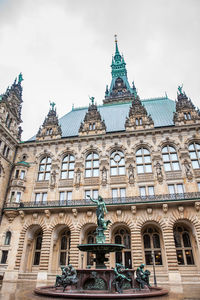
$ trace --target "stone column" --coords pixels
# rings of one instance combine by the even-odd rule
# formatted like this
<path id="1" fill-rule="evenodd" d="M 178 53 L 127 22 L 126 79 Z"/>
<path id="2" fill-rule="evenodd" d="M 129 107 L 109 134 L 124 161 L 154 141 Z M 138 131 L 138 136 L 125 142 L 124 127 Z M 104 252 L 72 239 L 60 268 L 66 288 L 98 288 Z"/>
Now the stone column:
<path id="1" fill-rule="evenodd" d="M 131 235 L 131 242 L 132 258 L 133 266 L 131 266 L 135 269 L 143 263 L 142 247 L 142 243 L 141 232 L 137 227 L 136 229 L 132 230 Z"/>
<path id="2" fill-rule="evenodd" d="M 48 230 L 44 230 L 43 235 L 42 242 L 42 246 L 40 258 L 40 265 L 39 270 L 44 271 L 48 271 L 49 261 L 50 254 L 51 238 L 51 232 Z"/>
<path id="3" fill-rule="evenodd" d="M 182 293 L 183 291 L 181 275 L 179 271 L 177 260 L 175 244 L 174 242 L 173 229 L 171 228 L 165 228 L 167 229 L 163 230 L 163 239 L 165 247 L 166 261 L 168 268 L 168 272 L 170 288 L 172 292 L 178 293 Z"/>
<path id="4" fill-rule="evenodd" d="M 76 268 L 80 267 L 79 262 L 79 255 L 80 257 L 79 252 L 80 252 L 78 248 L 77 247 L 78 243 L 79 245 L 79 233 L 76 231 L 71 231 L 71 235 L 70 250 L 70 265 L 71 263 L 73 267 Z"/>

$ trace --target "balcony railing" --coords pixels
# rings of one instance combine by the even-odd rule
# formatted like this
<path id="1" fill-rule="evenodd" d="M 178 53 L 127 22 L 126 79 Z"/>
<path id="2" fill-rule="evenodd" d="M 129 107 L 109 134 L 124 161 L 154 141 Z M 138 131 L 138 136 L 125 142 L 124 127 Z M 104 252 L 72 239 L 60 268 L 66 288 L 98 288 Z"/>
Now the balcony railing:
<path id="1" fill-rule="evenodd" d="M 180 201 L 195 200 L 199 200 L 200 198 L 200 192 L 194 192 L 190 193 L 167 194 L 147 196 L 123 197 L 123 198 L 117 197 L 119 198 L 104 198 L 106 205 L 115 205 L 142 204 L 146 203 L 165 202 Z M 48 207 L 53 208 L 60 207 L 95 206 L 89 199 L 83 199 L 81 200 L 61 200 L 63 201 L 56 200 L 41 202 L 23 202 L 17 203 L 11 202 L 7 203 L 4 205 L 4 209 L 15 209 L 38 208 L 43 208 Z"/>

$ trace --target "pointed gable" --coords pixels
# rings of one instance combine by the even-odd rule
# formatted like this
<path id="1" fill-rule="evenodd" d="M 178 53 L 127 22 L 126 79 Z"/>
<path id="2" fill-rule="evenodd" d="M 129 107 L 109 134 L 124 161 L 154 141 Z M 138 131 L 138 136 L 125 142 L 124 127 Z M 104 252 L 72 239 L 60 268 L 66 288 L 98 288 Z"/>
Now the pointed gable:
<path id="1" fill-rule="evenodd" d="M 174 118 L 173 118 L 175 126 L 176 125 L 180 125 L 196 123 L 200 123 L 200 117 L 199 112 L 195 107 L 192 102 L 191 99 L 188 98 L 184 91 L 182 91 L 182 86 L 179 86 L 178 88 L 176 106 L 176 111 L 174 114 Z"/>
<path id="2" fill-rule="evenodd" d="M 81 124 L 79 130 L 79 135 L 87 135 L 102 134 L 106 133 L 106 127 L 104 122 L 101 117 L 100 113 L 97 109 L 97 105 L 95 104 L 94 103 L 94 97 L 91 97 L 91 103 L 89 106 L 88 110 L 85 115 L 84 120 Z"/>
<path id="3" fill-rule="evenodd" d="M 40 127 L 38 132 L 36 136 L 36 140 L 43 140 L 56 139 L 61 138 L 62 134 L 62 131 L 58 121 L 58 118 L 55 107 L 55 103 L 54 102 L 50 102 L 50 105 L 51 107 L 49 111 L 47 116 L 44 121 L 42 127 Z"/>
<path id="4" fill-rule="evenodd" d="M 141 101 L 138 95 L 136 94 L 135 94 L 133 99 L 132 104 L 129 110 L 129 117 L 127 117 L 125 124 L 126 131 L 130 131 L 138 129 L 143 129 L 152 128 L 154 127 L 154 123 L 150 115 L 147 114 L 147 111 L 145 107 L 143 106 Z"/>

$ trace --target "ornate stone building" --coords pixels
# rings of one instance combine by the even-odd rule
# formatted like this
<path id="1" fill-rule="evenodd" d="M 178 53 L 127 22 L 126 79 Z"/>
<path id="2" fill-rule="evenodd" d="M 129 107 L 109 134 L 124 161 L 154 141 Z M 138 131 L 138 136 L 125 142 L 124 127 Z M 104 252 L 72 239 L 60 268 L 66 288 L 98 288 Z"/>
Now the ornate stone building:
<path id="1" fill-rule="evenodd" d="M 96 216 L 94 204 L 85 197 L 90 194 L 94 199 L 100 194 L 106 201 L 108 212 L 106 218 L 112 220 L 106 233 L 107 242 L 123 243 L 126 247 L 122 252 L 110 254 L 108 267 L 113 267 L 116 262 L 122 262 L 127 268 L 135 268 L 144 262 L 151 271 L 155 261 L 157 279 L 160 284 L 169 285 L 173 291 L 181 291 L 185 283 L 198 284 L 200 279 L 200 114 L 180 86 L 176 103 L 167 97 L 141 100 L 133 83 L 131 88 L 127 77 L 126 64 L 115 42 L 116 48 L 112 63 L 112 79 L 110 88 L 106 87 L 105 98 L 102 105 L 96 106 L 93 96 L 88 108 L 74 108 L 59 120 L 53 102 L 44 122 L 35 137 L 25 142 L 20 143 L 21 127 L 21 108 L 22 98 L 21 75 L 0 99 L 0 200 L 2 211 L 0 234 L 0 271 L 5 280 L 53 280 L 61 266 L 71 262 L 75 268 L 94 266 L 93 256 L 79 251 L 76 245 L 87 242 L 94 243 L 95 239 Z"/>

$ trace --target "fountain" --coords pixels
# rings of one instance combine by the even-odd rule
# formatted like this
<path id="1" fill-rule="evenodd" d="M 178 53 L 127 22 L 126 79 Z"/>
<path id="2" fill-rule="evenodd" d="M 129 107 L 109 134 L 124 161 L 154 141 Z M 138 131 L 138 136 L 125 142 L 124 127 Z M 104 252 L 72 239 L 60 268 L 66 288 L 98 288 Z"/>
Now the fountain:
<path id="1" fill-rule="evenodd" d="M 96 264 L 96 269 L 81 269 L 75 270 L 71 264 L 65 267 L 61 267 L 62 275 L 58 275 L 56 278 L 56 282 L 54 286 L 49 286 L 39 287 L 34 290 L 35 293 L 40 295 L 54 297 L 59 297 L 67 299 L 92 299 L 96 298 L 101 299 L 128 299 L 166 295 L 168 292 L 167 290 L 159 287 L 150 287 L 149 280 L 150 273 L 148 270 L 144 271 L 144 264 L 137 268 L 136 273 L 136 280 L 134 277 L 134 269 L 126 269 L 122 264 L 116 263 L 115 269 L 107 269 L 106 264 L 107 260 L 106 255 L 107 253 L 120 251 L 126 246 L 119 244 L 111 244 L 105 243 L 105 236 L 104 232 L 107 228 L 108 224 L 112 222 L 104 220 L 104 215 L 107 211 L 105 203 L 102 197 L 100 195 L 96 201 L 90 197 L 91 201 L 98 205 L 96 212 L 97 217 L 96 244 L 82 244 L 78 245 L 79 250 L 92 253 L 96 256 L 94 260 Z"/>

